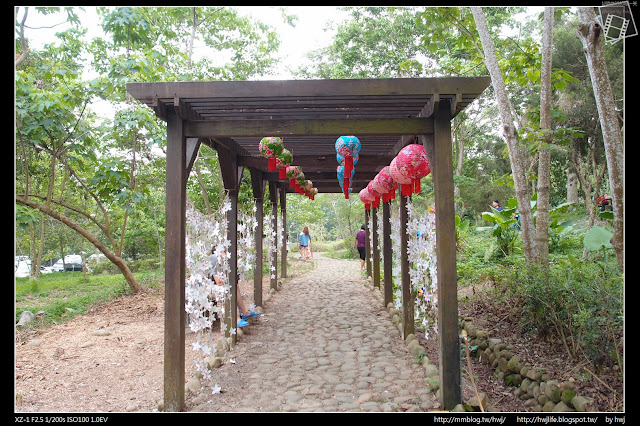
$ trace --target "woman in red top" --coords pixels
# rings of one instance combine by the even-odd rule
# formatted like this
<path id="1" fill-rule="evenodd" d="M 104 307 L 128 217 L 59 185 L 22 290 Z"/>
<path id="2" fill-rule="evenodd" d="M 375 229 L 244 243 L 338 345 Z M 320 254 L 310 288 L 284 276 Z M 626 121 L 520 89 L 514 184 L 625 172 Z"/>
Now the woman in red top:
<path id="1" fill-rule="evenodd" d="M 363 224 L 360 231 L 356 235 L 354 243 L 354 248 L 357 248 L 360 256 L 361 262 L 361 271 L 364 271 L 365 262 L 366 254 L 366 247 L 365 240 L 366 234 L 365 230 L 366 228 L 364 224 Z"/>

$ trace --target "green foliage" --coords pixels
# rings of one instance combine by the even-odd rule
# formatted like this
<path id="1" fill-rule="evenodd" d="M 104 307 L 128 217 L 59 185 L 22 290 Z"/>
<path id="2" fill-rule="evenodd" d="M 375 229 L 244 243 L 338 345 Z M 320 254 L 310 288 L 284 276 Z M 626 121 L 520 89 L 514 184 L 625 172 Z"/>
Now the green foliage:
<path id="1" fill-rule="evenodd" d="M 562 343 L 569 355 L 577 358 L 584 356 L 590 361 L 598 365 L 608 361 L 618 362 L 615 352 L 617 341 L 622 330 L 623 320 L 623 283 L 620 275 L 607 278 L 595 264 L 577 262 L 574 257 L 573 262 L 551 267 L 548 271 L 535 269 L 513 270 L 509 278 L 520 285 L 517 291 L 523 303 L 522 326 L 528 330 L 535 330 L 542 334 L 554 334 Z"/>
<path id="2" fill-rule="evenodd" d="M 499 251 L 505 256 L 512 255 L 515 243 L 519 235 L 519 223 L 517 217 L 517 202 L 514 198 L 509 198 L 507 207 L 500 211 L 491 206 L 491 212 L 482 212 L 482 218 L 486 221 L 494 224 L 491 233 L 496 239 Z"/>

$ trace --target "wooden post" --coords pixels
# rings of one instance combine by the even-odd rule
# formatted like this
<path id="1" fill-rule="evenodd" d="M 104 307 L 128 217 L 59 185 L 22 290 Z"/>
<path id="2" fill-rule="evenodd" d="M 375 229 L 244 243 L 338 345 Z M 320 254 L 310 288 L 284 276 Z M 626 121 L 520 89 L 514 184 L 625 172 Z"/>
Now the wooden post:
<path id="1" fill-rule="evenodd" d="M 278 196 L 277 195 L 277 181 L 269 181 L 269 191 L 271 207 L 272 221 L 272 230 L 277 233 L 277 226 L 278 222 L 277 217 L 278 216 L 277 203 Z M 272 261 L 270 267 L 270 288 L 277 290 L 277 239 L 276 242 L 276 247 L 271 247 L 270 249 L 273 253 Z M 273 236 L 267 236 L 270 240 Z"/>
<path id="2" fill-rule="evenodd" d="M 228 238 L 231 243 L 229 247 L 230 253 L 230 265 L 229 282 L 231 286 L 228 311 L 229 315 L 231 328 L 236 328 L 238 320 L 237 297 L 237 288 L 238 280 L 237 261 L 238 257 L 237 248 L 237 222 L 238 200 L 238 190 L 229 190 L 229 198 L 231 205 L 231 209 L 227 212 L 228 230 Z M 232 345 L 236 345 L 237 333 L 231 334 Z"/>
<path id="3" fill-rule="evenodd" d="M 186 202 L 186 169 L 187 163 L 186 146 L 181 119 L 173 113 L 169 113 L 167 119 L 166 191 L 165 266 L 164 358 L 164 401 L 165 411 L 180 411 L 184 410 L 185 364 L 185 244 Z"/>
<path id="4" fill-rule="evenodd" d="M 390 220 L 390 201 L 383 203 L 383 252 L 384 284 L 384 307 L 393 302 L 393 288 L 392 265 L 391 227 Z"/>
<path id="5" fill-rule="evenodd" d="M 372 277 L 372 267 L 370 258 L 371 258 L 370 240 L 371 236 L 369 225 L 370 210 L 365 210 L 365 247 L 366 245 L 365 254 L 366 258 L 365 260 L 367 277 Z"/>
<path id="6" fill-rule="evenodd" d="M 239 187 L 243 171 L 242 167 L 238 168 L 236 153 L 221 146 L 217 146 L 220 168 L 226 192 L 228 192 L 231 208 L 227 214 L 228 228 L 227 238 L 230 240 L 229 253 L 230 272 L 229 274 L 230 296 L 225 306 L 226 313 L 224 321 L 227 326 L 224 336 L 232 338 L 232 346 L 236 341 L 236 334 L 231 334 L 231 329 L 237 327 L 237 282 L 238 278 L 237 263 L 237 207 Z"/>
<path id="7" fill-rule="evenodd" d="M 433 153 L 431 164 L 435 191 L 438 292 L 438 315 L 441 400 L 444 410 L 450 410 L 462 400 L 461 380 L 460 345 L 458 326 L 455 225 L 454 214 L 454 195 L 452 161 L 451 118 L 449 101 L 441 101 L 435 116 L 434 138 L 426 137 L 427 145 L 434 145 L 426 149 L 427 154 Z"/>
<path id="8" fill-rule="evenodd" d="M 414 301 L 412 295 L 412 291 L 409 272 L 409 266 L 407 242 L 408 242 L 407 229 L 408 220 L 407 205 L 407 201 L 411 198 L 400 195 L 401 202 L 400 207 L 401 261 L 401 274 L 402 296 L 402 307 L 403 339 L 406 339 L 408 335 L 414 333 Z M 398 189 L 400 192 L 401 184 Z"/>
<path id="9" fill-rule="evenodd" d="M 255 231 L 254 238 L 255 251 L 256 261 L 254 271 L 254 303 L 258 306 L 262 306 L 262 283 L 263 273 L 262 269 L 263 263 L 263 210 L 264 188 L 264 182 L 261 170 L 250 168 L 252 182 L 252 186 L 256 210 L 255 217 L 257 224 Z"/>
<path id="10" fill-rule="evenodd" d="M 380 289 L 380 253 L 378 245 L 378 225 L 377 220 L 378 212 L 378 208 L 372 207 L 372 219 L 373 223 L 372 225 L 373 257 L 373 286 Z"/>
<path id="11" fill-rule="evenodd" d="M 280 186 L 280 206 L 282 219 L 283 237 L 282 245 L 281 250 L 281 277 L 286 279 L 287 273 L 287 231 L 286 224 L 287 226 L 286 217 L 286 189 L 284 186 Z"/>

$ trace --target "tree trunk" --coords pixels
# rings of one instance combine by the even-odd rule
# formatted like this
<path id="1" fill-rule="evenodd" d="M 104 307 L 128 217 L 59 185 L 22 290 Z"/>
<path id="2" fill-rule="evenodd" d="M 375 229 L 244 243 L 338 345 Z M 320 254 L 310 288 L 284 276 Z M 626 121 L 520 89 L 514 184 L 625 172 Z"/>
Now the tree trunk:
<path id="1" fill-rule="evenodd" d="M 579 200 L 578 193 L 578 178 L 576 172 L 570 169 L 569 169 L 567 173 L 567 202 L 570 203 L 578 204 Z"/>
<path id="2" fill-rule="evenodd" d="M 135 293 L 139 292 L 140 288 L 135 278 L 122 258 L 116 255 L 105 247 L 103 244 L 83 227 L 58 212 L 52 210 L 47 206 L 28 199 L 25 197 L 16 196 L 16 201 L 21 204 L 36 209 L 61 222 L 80 234 L 103 253 L 109 260 L 117 266 L 127 281 L 132 291 Z"/>
<path id="3" fill-rule="evenodd" d="M 454 170 L 454 176 L 461 176 L 463 171 L 464 151 L 465 140 L 466 138 L 465 117 L 460 115 L 455 120 L 460 122 L 457 127 L 457 131 L 453 132 L 454 136 L 455 150 L 455 154 L 456 164 Z M 460 189 L 457 184 L 454 188 L 454 200 L 460 197 Z"/>
<path id="4" fill-rule="evenodd" d="M 539 153 L 537 191 L 537 206 L 536 233 L 535 237 L 537 257 L 536 262 L 546 268 L 548 267 L 549 245 L 548 241 L 550 186 L 550 151 L 543 146 Z M 551 80 L 552 48 L 554 7 L 545 7 L 544 12 L 543 40 L 542 51 L 541 74 L 540 103 L 540 130 L 543 140 L 543 145 L 551 143 L 551 119 L 550 115 L 551 107 Z"/>
<path id="5" fill-rule="evenodd" d="M 503 132 L 508 149 L 514 183 L 514 187 L 519 208 L 520 220 L 522 231 L 523 251 L 527 261 L 533 261 L 537 258 L 534 237 L 534 229 L 532 211 L 530 205 L 531 198 L 525 171 L 524 163 L 510 104 L 494 47 L 484 15 L 480 7 L 471 7 L 483 48 L 485 64 L 490 74 L 493 87 L 496 95 Z"/>
<path id="6" fill-rule="evenodd" d="M 621 132 L 615 107 L 614 97 L 609 78 L 601 40 L 602 29 L 596 20 L 596 16 L 593 7 L 578 7 L 579 25 L 577 34 L 583 45 L 600 120 L 607 161 L 609 181 L 613 200 L 614 224 L 614 234 L 611 242 L 615 250 L 620 270 L 624 272 L 624 243 L 623 236 L 624 188 L 624 147 Z"/>

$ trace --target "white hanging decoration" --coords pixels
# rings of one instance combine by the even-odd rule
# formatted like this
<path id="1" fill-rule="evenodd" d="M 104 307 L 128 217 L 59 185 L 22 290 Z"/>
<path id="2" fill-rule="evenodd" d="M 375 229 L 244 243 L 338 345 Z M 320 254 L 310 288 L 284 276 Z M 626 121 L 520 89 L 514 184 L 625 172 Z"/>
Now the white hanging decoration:
<path id="1" fill-rule="evenodd" d="M 196 209 L 189 199 L 186 204 L 186 219 L 185 264 L 187 271 L 187 277 L 185 285 L 185 310 L 188 315 L 188 326 L 196 335 L 196 340 L 192 346 L 193 350 L 201 353 L 202 357 L 195 360 L 195 367 L 204 379 L 211 378 L 211 373 L 204 358 L 214 353 L 216 335 L 211 332 L 213 323 L 217 316 L 224 317 L 224 303 L 229 297 L 231 287 L 229 283 L 229 260 L 230 256 L 229 249 L 231 243 L 227 237 L 228 222 L 225 217 L 231 206 L 229 200 L 225 198 L 220 212 L 212 217 L 203 214 Z M 214 274 L 221 279 L 223 285 L 217 285 L 213 279 Z M 214 253 L 217 261 L 215 271 L 213 265 Z M 225 324 L 221 324 L 221 330 L 225 330 Z"/>
<path id="2" fill-rule="evenodd" d="M 407 225 L 408 243 L 407 251 L 409 262 L 411 266 L 409 274 L 416 305 L 414 310 L 416 319 L 420 320 L 425 332 L 425 336 L 429 338 L 429 330 L 433 329 L 437 335 L 437 264 L 435 230 L 435 213 L 433 207 L 429 207 L 423 214 L 416 214 L 413 203 L 409 200 L 407 204 L 408 221 Z"/>

